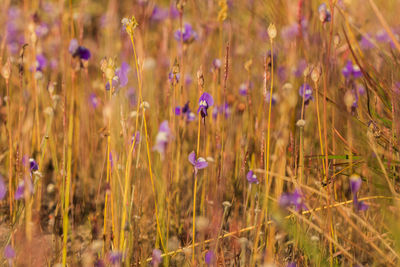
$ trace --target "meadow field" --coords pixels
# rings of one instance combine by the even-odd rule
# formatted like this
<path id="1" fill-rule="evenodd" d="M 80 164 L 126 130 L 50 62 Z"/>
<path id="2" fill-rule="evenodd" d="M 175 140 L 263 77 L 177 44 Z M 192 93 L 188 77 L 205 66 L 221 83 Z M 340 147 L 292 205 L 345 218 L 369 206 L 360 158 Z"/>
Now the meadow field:
<path id="1" fill-rule="evenodd" d="M 400 262 L 400 35 L 400 0 L 31 0 L 0 0 L 0 266 L 251 266 L 399 266 Z"/>

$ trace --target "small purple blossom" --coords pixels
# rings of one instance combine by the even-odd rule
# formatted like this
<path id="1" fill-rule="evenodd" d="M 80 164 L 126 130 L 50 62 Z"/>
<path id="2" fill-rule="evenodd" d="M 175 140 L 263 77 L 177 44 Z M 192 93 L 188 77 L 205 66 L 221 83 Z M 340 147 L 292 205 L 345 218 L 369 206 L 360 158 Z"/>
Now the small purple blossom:
<path id="1" fill-rule="evenodd" d="M 8 259 L 12 259 L 15 258 L 16 255 L 14 249 L 10 246 L 12 245 L 7 245 L 4 250 L 4 258 Z"/>
<path id="2" fill-rule="evenodd" d="M 324 23 L 326 22 L 330 22 L 331 20 L 331 14 L 327 7 L 325 3 L 323 3 L 319 6 L 318 10 L 320 21 Z"/>
<path id="3" fill-rule="evenodd" d="M 35 32 L 38 38 L 40 38 L 44 36 L 49 32 L 49 28 L 47 24 L 43 22 L 39 23 L 41 24 L 38 24 L 35 30 Z"/>
<path id="4" fill-rule="evenodd" d="M 85 47 L 81 46 L 79 46 L 77 39 L 72 39 L 70 42 L 69 46 L 69 50 L 70 54 L 74 57 L 77 57 L 83 60 L 88 60 L 91 56 L 90 50 Z"/>
<path id="5" fill-rule="evenodd" d="M 3 200 L 6 194 L 6 192 L 7 190 L 2 176 L 0 174 L 0 200 Z"/>
<path id="6" fill-rule="evenodd" d="M 209 250 L 205 255 L 205 263 L 208 265 L 210 265 L 214 263 L 215 259 L 215 255 L 213 251 L 211 250 Z"/>
<path id="7" fill-rule="evenodd" d="M 348 60 L 345 67 L 342 69 L 342 73 L 345 78 L 348 79 L 354 78 L 355 79 L 362 77 L 362 73 L 360 69 L 357 65 L 353 65 L 353 64 L 351 60 Z"/>
<path id="8" fill-rule="evenodd" d="M 174 37 L 177 41 L 182 41 L 187 44 L 192 42 L 198 38 L 197 34 L 193 29 L 191 25 L 187 23 L 185 23 L 183 30 L 179 29 L 175 32 Z"/>
<path id="9" fill-rule="evenodd" d="M 373 38 L 368 34 L 364 36 L 363 35 L 360 41 L 359 42 L 361 48 L 366 50 L 374 48 L 374 46 L 372 42 L 370 40 Z"/>
<path id="10" fill-rule="evenodd" d="M 170 11 L 166 8 L 163 8 L 156 5 L 155 5 L 153 9 L 152 13 L 150 17 L 150 20 L 154 22 L 159 22 L 164 20 L 168 18 L 169 12 Z"/>
<path id="11" fill-rule="evenodd" d="M 306 105 L 310 102 L 309 101 L 313 99 L 312 94 L 312 89 L 310 85 L 306 83 L 304 83 L 304 84 L 300 86 L 299 91 L 299 95 L 302 97 L 304 97 L 304 101 Z"/>
<path id="12" fill-rule="evenodd" d="M 15 200 L 19 200 L 19 199 L 23 198 L 25 189 L 25 184 L 22 180 L 22 182 L 20 182 L 17 188 L 14 196 Z"/>
<path id="13" fill-rule="evenodd" d="M 241 83 L 239 87 L 239 94 L 242 96 L 246 96 L 248 91 L 248 88 L 247 83 Z"/>
<path id="14" fill-rule="evenodd" d="M 279 200 L 279 202 L 280 206 L 285 207 L 287 207 L 294 206 L 294 207 L 296 211 L 307 210 L 307 208 L 304 202 L 302 194 L 300 190 L 298 189 L 294 189 L 296 190 L 292 193 L 286 193 L 282 194 Z"/>
<path id="15" fill-rule="evenodd" d="M 196 159 L 196 156 L 194 151 L 193 151 L 189 154 L 188 158 L 189 162 L 193 165 L 195 173 L 196 176 L 198 171 L 198 170 L 206 168 L 208 165 L 208 163 L 204 158 L 200 157 Z"/>
<path id="16" fill-rule="evenodd" d="M 36 57 L 36 70 L 39 71 L 43 71 L 43 69 L 47 67 L 47 60 L 44 56 L 43 54 L 38 54 Z"/>
<path id="17" fill-rule="evenodd" d="M 172 134 L 168 124 L 168 123 L 167 119 L 160 124 L 159 131 L 156 137 L 156 145 L 152 149 L 157 151 L 161 154 L 162 158 L 164 156 L 167 145 L 171 138 Z"/>
<path id="18" fill-rule="evenodd" d="M 220 59 L 219 58 L 215 58 L 217 59 L 214 59 L 212 63 L 215 70 L 216 69 L 220 69 L 222 64 Z"/>
<path id="19" fill-rule="evenodd" d="M 180 73 L 178 73 L 174 75 L 172 71 L 170 71 L 168 75 L 168 79 L 171 84 L 179 83 L 180 79 Z"/>
<path id="20" fill-rule="evenodd" d="M 275 105 L 277 102 L 277 94 L 273 93 L 272 98 L 272 105 Z M 267 92 L 266 97 L 265 95 L 265 100 L 268 104 L 270 101 L 270 92 Z"/>
<path id="21" fill-rule="evenodd" d="M 112 265 L 116 265 L 120 263 L 121 263 L 123 256 L 121 252 L 117 251 L 114 251 L 110 252 L 108 257 L 110 262 L 111 262 Z"/>
<path id="22" fill-rule="evenodd" d="M 259 182 L 255 174 L 252 170 L 249 170 L 249 171 L 246 176 L 247 180 L 250 184 L 255 183 L 255 184 L 259 184 Z"/>
<path id="23" fill-rule="evenodd" d="M 94 92 L 92 92 L 89 97 L 89 101 L 93 108 L 95 109 L 97 108 L 99 104 L 99 100 L 97 96 Z"/>
<path id="24" fill-rule="evenodd" d="M 207 111 L 210 106 L 213 106 L 214 102 L 213 98 L 212 97 L 209 93 L 205 92 L 204 92 L 199 99 L 199 107 L 197 113 L 201 113 L 199 114 L 204 118 L 208 115 Z"/>
<path id="25" fill-rule="evenodd" d="M 353 204 L 356 210 L 359 211 L 364 211 L 368 209 L 368 205 L 363 202 L 358 200 L 357 194 L 361 186 L 362 182 L 362 180 L 360 176 L 356 174 L 354 174 L 350 176 L 350 186 L 351 192 L 353 196 Z"/>
<path id="26" fill-rule="evenodd" d="M 151 264 L 156 267 L 160 265 L 159 264 L 162 262 L 162 258 L 161 256 L 162 254 L 161 250 L 157 249 L 153 249 L 152 256 Z"/>
<path id="27" fill-rule="evenodd" d="M 130 66 L 126 62 L 122 62 L 121 67 L 117 68 L 115 72 L 116 76 L 114 77 L 112 82 L 113 88 L 121 88 L 127 85 L 128 81 L 128 74 L 130 70 Z M 110 90 L 110 85 L 108 81 L 106 85 L 106 90 Z"/>
<path id="28" fill-rule="evenodd" d="M 29 161 L 30 166 L 30 170 L 31 172 L 38 171 L 38 165 L 36 161 L 32 158 L 30 158 Z"/>

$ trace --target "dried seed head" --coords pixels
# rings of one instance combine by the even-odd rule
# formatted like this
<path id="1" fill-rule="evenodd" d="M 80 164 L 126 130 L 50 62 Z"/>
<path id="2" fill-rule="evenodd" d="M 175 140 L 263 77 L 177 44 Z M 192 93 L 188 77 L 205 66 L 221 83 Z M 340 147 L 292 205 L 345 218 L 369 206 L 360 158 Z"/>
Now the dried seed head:
<path id="1" fill-rule="evenodd" d="M 8 59 L 4 66 L 2 68 L 1 73 L 4 78 L 6 81 L 9 80 L 11 73 L 11 64 L 9 59 Z"/>
<path id="2" fill-rule="evenodd" d="M 347 108 L 347 109 L 351 109 L 352 106 L 355 100 L 354 94 L 349 90 L 345 93 L 344 98 L 344 102 Z"/>
<path id="3" fill-rule="evenodd" d="M 298 126 L 300 128 L 304 127 L 306 123 L 306 121 L 301 119 L 302 120 L 298 120 L 296 124 L 296 126 Z"/>
<path id="4" fill-rule="evenodd" d="M 271 23 L 269 26 L 267 32 L 268 30 L 268 35 L 271 40 L 274 40 L 272 39 L 276 38 L 277 34 L 277 30 L 275 25 L 273 24 L 275 23 Z"/>
<path id="5" fill-rule="evenodd" d="M 129 19 L 127 18 L 123 18 L 121 21 L 122 24 L 128 34 L 132 37 L 134 32 L 134 29 L 139 25 L 136 20 L 134 16 L 131 16 L 133 17 Z"/>
<path id="6" fill-rule="evenodd" d="M 322 70 L 321 72 L 321 67 L 319 66 L 317 66 L 313 68 L 311 74 L 311 78 L 316 84 L 319 80 L 321 75 Z"/>
<path id="7" fill-rule="evenodd" d="M 244 69 L 245 68 L 247 72 L 249 72 L 253 62 L 252 59 L 250 59 L 246 61 L 244 65 Z"/>
<path id="8" fill-rule="evenodd" d="M 201 67 L 199 71 L 198 69 L 197 76 L 198 80 L 198 84 L 202 89 L 204 86 L 204 77 Z"/>
<path id="9" fill-rule="evenodd" d="M 218 3 L 220 9 L 218 13 L 218 21 L 222 22 L 226 20 L 227 16 L 228 10 L 227 0 L 219 0 Z"/>
<path id="10" fill-rule="evenodd" d="M 221 204 L 225 207 L 223 208 L 228 208 L 232 206 L 230 202 L 229 201 L 225 201 Z"/>

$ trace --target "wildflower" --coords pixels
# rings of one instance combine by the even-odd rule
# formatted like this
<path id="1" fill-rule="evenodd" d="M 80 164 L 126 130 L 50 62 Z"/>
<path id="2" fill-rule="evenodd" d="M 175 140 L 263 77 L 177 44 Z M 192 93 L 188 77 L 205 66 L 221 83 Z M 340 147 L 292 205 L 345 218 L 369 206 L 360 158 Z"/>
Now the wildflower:
<path id="1" fill-rule="evenodd" d="M 329 12 L 325 3 L 323 3 L 318 7 L 319 18 L 322 23 L 329 22 L 331 21 L 331 15 L 330 10 Z"/>
<path id="2" fill-rule="evenodd" d="M 215 259 L 215 255 L 213 251 L 211 250 L 209 250 L 205 255 L 205 263 L 208 265 L 210 265 L 214 263 Z"/>
<path id="3" fill-rule="evenodd" d="M 38 165 L 36 161 L 32 158 L 29 159 L 30 167 L 30 171 L 33 172 L 38 170 Z"/>
<path id="4" fill-rule="evenodd" d="M 239 87 L 239 94 L 243 96 L 246 96 L 248 91 L 248 87 L 246 83 L 241 83 Z"/>
<path id="5" fill-rule="evenodd" d="M 112 80 L 113 89 L 114 88 L 120 88 L 126 86 L 128 82 L 128 74 L 130 70 L 130 65 L 125 62 L 123 62 L 120 67 L 115 70 L 115 75 Z M 108 90 L 110 89 L 110 85 L 108 81 L 106 85 L 106 90 Z"/>
<path id="6" fill-rule="evenodd" d="M 0 200 L 4 199 L 4 198 L 6 194 L 6 190 L 7 190 L 2 176 L 0 174 Z"/>
<path id="7" fill-rule="evenodd" d="M 12 245 L 7 245 L 4 250 L 4 258 L 9 259 L 15 258 L 16 255 L 14 249 L 10 246 Z"/>
<path id="8" fill-rule="evenodd" d="M 154 249 L 152 253 L 152 258 L 151 262 L 152 266 L 158 267 L 161 262 L 162 260 L 161 254 L 162 256 L 162 254 L 161 250 L 157 249 Z"/>
<path id="9" fill-rule="evenodd" d="M 361 40 L 359 42 L 361 48 L 366 50 L 374 48 L 374 46 L 372 42 L 370 40 L 373 38 L 368 34 L 364 35 L 366 36 L 362 36 Z"/>
<path id="10" fill-rule="evenodd" d="M 99 101 L 97 95 L 93 92 L 92 92 L 89 97 L 89 101 L 93 108 L 97 108 L 98 104 L 99 106 Z"/>
<path id="11" fill-rule="evenodd" d="M 286 193 L 282 194 L 279 200 L 279 204 L 283 207 L 285 207 L 294 206 L 294 207 L 296 211 L 300 211 L 308 208 L 305 206 L 301 192 L 299 189 L 294 189 L 296 190 L 292 193 Z"/>
<path id="12" fill-rule="evenodd" d="M 213 119 L 216 119 L 218 115 L 218 114 L 222 114 L 226 117 L 224 118 L 228 118 L 231 113 L 231 110 L 228 104 L 226 102 L 225 105 L 217 106 L 213 109 L 213 114 L 212 112 Z"/>
<path id="13" fill-rule="evenodd" d="M 69 51 L 70 53 L 73 57 L 77 57 L 82 60 L 88 60 L 91 56 L 90 50 L 85 47 L 81 46 L 79 46 L 77 39 L 72 39 L 70 42 L 69 47 Z"/>
<path id="14" fill-rule="evenodd" d="M 273 93 L 272 96 L 272 105 L 274 105 L 278 102 L 277 101 L 278 98 L 276 93 Z M 267 92 L 267 93 L 265 97 L 265 100 L 268 104 L 270 100 L 270 92 Z"/>
<path id="15" fill-rule="evenodd" d="M 179 29 L 175 32 L 174 37 L 177 41 L 181 41 L 186 44 L 190 43 L 197 39 L 198 37 L 197 33 L 195 32 L 190 24 L 186 23 L 185 24 L 183 29 Z"/>
<path id="16" fill-rule="evenodd" d="M 348 79 L 354 78 L 355 79 L 362 77 L 362 73 L 360 69 L 357 65 L 353 65 L 352 61 L 350 60 L 348 60 L 346 66 L 342 69 L 342 73 L 345 78 Z"/>
<path id="17" fill-rule="evenodd" d="M 109 257 L 108 257 L 110 262 L 114 265 L 118 264 L 122 261 L 122 257 L 123 257 L 122 253 L 118 251 L 113 251 L 109 253 Z"/>
<path id="18" fill-rule="evenodd" d="M 168 121 L 165 120 L 160 124 L 159 131 L 156 137 L 156 145 L 152 148 L 157 151 L 161 154 L 162 158 L 163 156 L 165 153 L 165 152 L 167 145 L 171 138 L 171 133 L 170 129 L 168 125 Z"/>
<path id="19" fill-rule="evenodd" d="M 208 163 L 204 158 L 200 157 L 197 159 L 194 151 L 193 151 L 189 154 L 188 158 L 189 162 L 194 166 L 195 175 L 197 175 L 198 170 L 206 168 L 208 165 Z"/>
<path id="20" fill-rule="evenodd" d="M 197 113 L 201 112 L 200 113 L 203 118 L 204 118 L 208 115 L 207 111 L 210 106 L 213 106 L 214 102 L 214 101 L 211 95 L 206 92 L 204 92 L 199 99 L 199 107 Z"/>
<path id="21" fill-rule="evenodd" d="M 350 176 L 350 187 L 353 197 L 353 204 L 356 210 L 360 211 L 364 211 L 369 207 L 363 201 L 359 201 L 357 195 L 357 193 L 361 187 L 362 181 L 360 176 L 356 174 L 354 174 Z"/>
<path id="22" fill-rule="evenodd" d="M 171 70 L 168 75 L 169 82 L 172 84 L 176 84 L 179 83 L 180 77 L 180 73 L 179 73 L 174 74 Z"/>
<path id="23" fill-rule="evenodd" d="M 152 12 L 151 17 L 150 15 L 150 20 L 155 22 L 159 22 L 165 20 L 167 18 L 168 18 L 169 13 L 168 9 L 160 7 L 156 5 L 155 5 Z"/>
<path id="24" fill-rule="evenodd" d="M 24 181 L 21 181 L 18 186 L 15 193 L 15 200 L 17 200 L 21 199 L 24 195 L 25 185 Z"/>
<path id="25" fill-rule="evenodd" d="M 220 69 L 222 64 L 220 59 L 219 58 L 215 58 L 217 59 L 214 59 L 212 63 L 215 70 L 216 69 Z"/>
<path id="26" fill-rule="evenodd" d="M 45 67 L 46 69 L 47 63 L 47 59 L 43 56 L 45 55 L 39 54 L 36 57 L 36 70 L 38 71 L 42 71 Z"/>
<path id="27" fill-rule="evenodd" d="M 41 24 L 38 24 L 35 30 L 35 34 L 36 34 L 38 38 L 40 38 L 44 36 L 49 32 L 49 28 L 47 24 L 43 22 L 39 23 Z"/>
<path id="28" fill-rule="evenodd" d="M 258 184 L 259 184 L 259 182 L 255 174 L 252 170 L 248 170 L 250 171 L 248 172 L 246 177 L 248 182 L 251 184 L 253 183 Z"/>
<path id="29" fill-rule="evenodd" d="M 133 36 L 134 30 L 139 24 L 137 22 L 134 16 L 131 16 L 133 17 L 129 19 L 127 18 L 123 18 L 121 21 L 121 22 L 123 25 L 123 29 L 131 36 Z"/>
<path id="30" fill-rule="evenodd" d="M 305 83 L 304 84 L 300 86 L 299 91 L 299 95 L 302 97 L 304 97 L 304 101 L 306 105 L 307 105 L 309 101 L 313 99 L 312 94 L 312 89 L 309 84 Z"/>

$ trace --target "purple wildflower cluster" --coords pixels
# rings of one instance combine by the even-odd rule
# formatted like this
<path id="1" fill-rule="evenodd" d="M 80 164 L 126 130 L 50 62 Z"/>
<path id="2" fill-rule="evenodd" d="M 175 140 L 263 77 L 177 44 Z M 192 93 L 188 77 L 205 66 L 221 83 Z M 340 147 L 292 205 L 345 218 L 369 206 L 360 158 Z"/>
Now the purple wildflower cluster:
<path id="1" fill-rule="evenodd" d="M 256 175 L 255 174 L 252 170 L 249 170 L 249 171 L 246 176 L 247 180 L 250 184 L 259 184 L 259 182 Z"/>
<path id="2" fill-rule="evenodd" d="M 299 211 L 303 210 L 307 210 L 307 208 L 304 202 L 304 199 L 302 194 L 300 190 L 298 189 L 294 189 L 296 190 L 292 193 L 286 193 L 282 194 L 279 200 L 279 203 L 281 207 L 289 207 L 294 206 L 295 210 L 299 212 Z"/>
<path id="3" fill-rule="evenodd" d="M 69 51 L 72 56 L 78 58 L 82 60 L 86 60 L 90 59 L 91 55 L 90 50 L 83 46 L 80 46 L 77 39 L 72 39 L 70 42 L 69 47 Z"/>
<path id="4" fill-rule="evenodd" d="M 113 88 L 121 88 L 126 86 L 128 82 L 128 74 L 131 68 L 130 67 L 128 63 L 124 62 L 123 61 L 120 67 L 116 69 L 115 74 L 116 74 L 114 77 L 112 82 Z M 106 85 L 106 90 L 110 90 L 110 85 L 108 81 Z"/>
<path id="5" fill-rule="evenodd" d="M 312 89 L 310 85 L 306 83 L 304 83 L 304 84 L 300 86 L 299 91 L 299 95 L 304 98 L 305 105 L 307 105 L 311 99 L 312 101 L 313 99 L 312 93 L 313 93 Z"/>
<path id="6" fill-rule="evenodd" d="M 186 44 L 188 44 L 194 41 L 195 40 L 197 40 L 198 36 L 196 32 L 195 32 L 190 24 L 186 23 L 185 22 L 183 29 L 178 29 L 174 34 L 174 38 L 178 41 L 180 42 L 181 41 Z"/>
<path id="7" fill-rule="evenodd" d="M 356 174 L 352 174 L 350 178 L 350 186 L 351 192 L 353 196 L 353 204 L 356 210 L 359 211 L 364 211 L 368 209 L 368 205 L 363 202 L 358 200 L 357 194 L 360 189 L 362 182 L 362 180 L 360 176 Z"/>
<path id="8" fill-rule="evenodd" d="M 199 99 L 199 107 L 197 112 L 198 114 L 199 112 L 203 119 L 204 118 L 209 115 L 208 114 L 207 111 L 209 107 L 214 105 L 214 101 L 212 97 L 209 93 L 205 92 L 204 92 Z"/>
<path id="9" fill-rule="evenodd" d="M 183 107 L 179 106 L 176 106 L 174 110 L 174 112 L 176 116 L 181 116 L 185 117 L 186 121 L 189 122 L 196 120 L 194 119 L 196 118 L 194 113 L 190 110 L 189 106 L 189 102 L 187 102 Z"/>

